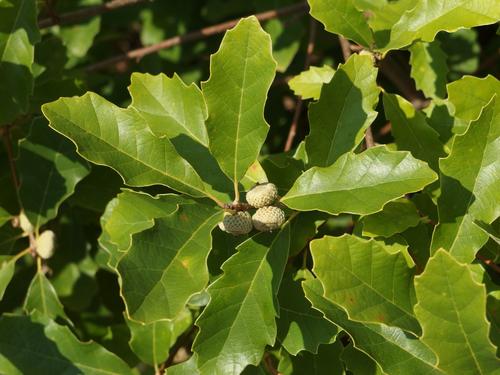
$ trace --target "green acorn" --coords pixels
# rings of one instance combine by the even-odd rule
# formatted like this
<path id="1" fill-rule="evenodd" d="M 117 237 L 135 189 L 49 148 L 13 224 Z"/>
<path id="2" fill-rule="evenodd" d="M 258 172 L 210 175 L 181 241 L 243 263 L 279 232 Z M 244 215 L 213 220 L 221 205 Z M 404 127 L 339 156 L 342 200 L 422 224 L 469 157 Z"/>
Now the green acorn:
<path id="1" fill-rule="evenodd" d="M 252 207 L 259 208 L 272 205 L 276 201 L 278 197 L 278 191 L 276 186 L 272 183 L 263 183 L 257 185 L 250 190 L 246 194 L 246 200 Z"/>
<path id="2" fill-rule="evenodd" d="M 252 221 L 255 228 L 260 231 L 265 232 L 274 230 L 280 228 L 285 221 L 285 214 L 283 210 L 278 207 L 274 206 L 266 206 L 258 209 L 252 217 Z"/>
<path id="3" fill-rule="evenodd" d="M 225 231 L 234 235 L 241 235 L 249 233 L 253 229 L 251 215 L 246 211 L 240 211 L 233 214 L 225 211 L 223 221 L 219 223 L 219 228 Z"/>

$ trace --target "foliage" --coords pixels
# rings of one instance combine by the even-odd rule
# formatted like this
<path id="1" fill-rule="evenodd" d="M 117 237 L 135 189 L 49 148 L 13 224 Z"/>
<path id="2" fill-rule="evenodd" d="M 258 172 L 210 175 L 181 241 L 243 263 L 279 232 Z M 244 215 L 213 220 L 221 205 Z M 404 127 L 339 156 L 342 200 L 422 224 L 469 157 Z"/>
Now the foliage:
<path id="1" fill-rule="evenodd" d="M 100 0 L 45 1 L 0 0 L 0 305 L 0 374 L 287 374 L 495 374 L 499 368 L 500 163 L 500 92 L 497 24 L 500 12 L 497 1 L 433 0 L 309 0 L 308 4 L 288 0 L 220 1 L 110 1 L 106 13 Z M 266 182 L 275 183 L 279 196 L 273 210 L 285 212 L 286 222 L 277 230 L 259 233 L 255 224 L 251 233 L 234 237 L 218 225 L 224 217 L 240 210 L 254 212 L 244 198 L 253 186 Z M 39 246 L 50 230 L 56 234 L 55 251 Z"/>

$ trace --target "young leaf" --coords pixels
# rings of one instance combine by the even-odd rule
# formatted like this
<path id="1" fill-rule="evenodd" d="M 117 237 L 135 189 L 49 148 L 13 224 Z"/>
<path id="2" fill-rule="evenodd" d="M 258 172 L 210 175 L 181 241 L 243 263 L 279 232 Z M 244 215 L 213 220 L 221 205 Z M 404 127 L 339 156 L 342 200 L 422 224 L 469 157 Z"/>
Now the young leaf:
<path id="1" fill-rule="evenodd" d="M 0 319 L 0 364 L 0 368 L 6 373 L 14 375 L 31 374 L 52 374 L 75 373 L 119 375 L 133 374 L 130 368 L 118 357 L 95 342 L 80 342 L 67 327 L 61 326 L 51 321 L 43 321 L 43 324 L 27 316 L 3 315 Z"/>
<path id="2" fill-rule="evenodd" d="M 131 77 L 131 84 L 129 88 L 132 99 L 131 106 L 138 110 L 145 119 L 154 134 L 161 137 L 173 138 L 182 134 L 186 134 L 204 146 L 208 146 L 208 137 L 205 126 L 205 121 L 208 115 L 204 99 L 200 90 L 194 83 L 187 86 L 176 73 L 170 78 L 163 74 L 154 76 L 149 74 L 133 73 Z"/>
<path id="3" fill-rule="evenodd" d="M 264 353 L 265 345 L 274 345 L 277 330 L 275 318 L 278 313 L 277 299 L 276 297 L 287 259 L 290 240 L 290 227 L 287 223 L 278 233 L 261 233 L 247 240 L 238 247 L 238 252 L 225 262 L 222 267 L 224 274 L 208 288 L 211 298 L 209 303 L 196 322 L 200 329 L 192 348 L 198 357 L 198 368 L 202 374 L 238 374 L 249 364 L 257 365 L 261 360 Z"/>
<path id="4" fill-rule="evenodd" d="M 464 135 L 456 137 L 449 157 L 440 160 L 441 180 L 441 194 L 438 200 L 439 222 L 434 231 L 431 248 L 433 252 L 441 248 L 448 251 L 459 260 L 468 263 L 474 259 L 477 250 L 486 243 L 489 236 L 473 223 L 474 218 L 489 224 L 500 215 L 500 205 L 491 203 L 500 201 L 500 165 L 498 157 L 498 151 L 500 147 L 500 98 L 495 98 L 483 110 L 477 121 L 471 123 L 468 130 Z"/>
<path id="5" fill-rule="evenodd" d="M 252 16 L 241 20 L 236 27 L 226 32 L 218 52 L 211 56 L 210 71 L 210 77 L 208 81 L 202 83 L 202 89 L 207 105 L 209 117 L 207 122 L 210 150 L 224 172 L 236 184 L 243 177 L 250 166 L 256 159 L 267 134 L 269 127 L 264 118 L 263 113 L 267 92 L 275 75 L 276 63 L 272 57 L 270 37 L 262 30 L 257 19 Z"/>
<path id="6" fill-rule="evenodd" d="M 76 143 L 78 152 L 88 160 L 98 164 L 106 165 L 119 172 L 127 185 L 134 186 L 146 186 L 158 184 L 167 186 L 184 193 L 198 197 L 208 196 L 213 197 L 195 170 L 187 161 L 180 157 L 171 142 L 166 138 L 158 138 L 151 133 L 145 121 L 134 108 L 123 109 L 116 106 L 97 95 L 92 93 L 88 93 L 81 97 L 63 98 L 43 106 L 42 111 L 49 120 L 52 128 L 66 136 Z"/>
<path id="7" fill-rule="evenodd" d="M 293 91 L 295 95 L 299 96 L 303 99 L 312 99 L 316 100 L 320 98 L 320 95 L 323 85 L 330 82 L 335 72 L 333 68 L 327 65 L 323 65 L 322 67 L 318 67 L 312 66 L 307 70 L 292 78 L 288 83 L 289 87 Z"/>
<path id="8" fill-rule="evenodd" d="M 74 146 L 69 140 L 53 131 L 48 127 L 46 122 L 42 117 L 34 121 L 31 127 L 31 131 L 27 138 L 23 139 L 19 145 L 19 156 L 16 164 L 21 184 L 19 193 L 25 214 L 36 230 L 48 221 L 56 217 L 59 207 L 63 201 L 73 194 L 76 184 L 89 174 L 90 170 L 89 165 L 74 153 Z"/>
<path id="9" fill-rule="evenodd" d="M 467 266 L 459 263 L 448 253 L 441 249 L 430 259 L 424 272 L 415 279 L 415 287 L 417 295 L 418 303 L 415 307 L 415 311 L 423 330 L 422 341 L 428 345 L 439 357 L 439 367 L 447 373 L 476 374 L 493 374 L 500 366 L 500 362 L 496 357 L 495 348 L 488 338 L 489 324 L 486 318 L 486 294 L 484 286 L 474 281 L 471 273 Z"/>
<path id="10" fill-rule="evenodd" d="M 155 225 L 151 228 L 133 236 L 132 244 L 129 250 L 119 261 L 117 268 L 121 281 L 121 290 L 127 309 L 128 316 L 134 320 L 145 323 L 174 318 L 179 314 L 191 296 L 203 290 L 208 281 L 208 272 L 206 262 L 211 246 L 211 231 L 222 218 L 222 211 L 203 204 L 186 204 L 179 206 L 178 210 L 167 216 L 155 220 Z"/>
<path id="11" fill-rule="evenodd" d="M 500 93 L 500 81 L 491 75 L 481 78 L 470 76 L 465 76 L 458 80 L 447 85 L 448 95 L 448 99 L 452 104 L 454 108 L 453 116 L 454 116 L 467 121 L 472 121 L 477 120 L 482 110 L 482 108 L 488 104 L 493 96 Z M 474 92 L 474 96 L 470 94 Z"/>
<path id="12" fill-rule="evenodd" d="M 378 114 L 374 109 L 377 103 L 380 90 L 376 83 L 377 69 L 371 56 L 353 54 L 345 64 L 340 66 L 330 82 L 324 85 L 318 102 L 311 104 L 309 110 L 310 133 L 306 140 L 306 147 L 309 164 L 313 166 L 328 166 L 335 162 L 340 156 L 356 148 L 363 138 L 364 132 Z"/>
<path id="13" fill-rule="evenodd" d="M 447 60 L 447 56 L 441 48 L 440 42 L 436 40 L 430 43 L 420 42 L 414 43 L 409 49 L 410 53 L 411 75 L 416 84 L 416 87 L 424 93 L 426 97 L 433 98 L 444 98 L 446 95 L 446 88 L 448 69 Z"/>
<path id="14" fill-rule="evenodd" d="M 355 347 L 374 359 L 386 374 L 399 375 L 445 374 L 437 368 L 437 357 L 428 347 L 417 339 L 398 328 L 376 323 L 361 323 L 349 319 L 345 311 L 333 302 L 323 297 L 323 290 L 320 280 L 312 279 L 302 283 L 306 298 L 310 300 L 314 308 L 322 312 L 326 318 L 347 332 L 351 338 Z"/>
<path id="15" fill-rule="evenodd" d="M 500 17 L 500 9 L 494 1 L 449 0 L 445 2 L 441 0 L 427 0 L 425 1 L 418 1 L 416 5 L 410 10 L 402 14 L 401 18 L 393 27 L 391 31 L 390 40 L 389 44 L 382 49 L 382 51 L 387 51 L 391 49 L 397 49 L 410 44 L 415 40 L 421 40 L 427 42 L 432 42 L 439 31 L 444 31 L 451 32 L 463 28 L 467 28 L 496 23 Z"/>
<path id="16" fill-rule="evenodd" d="M 417 334 L 421 331 L 413 312 L 414 292 L 412 285 L 413 272 L 408 266 L 403 253 L 389 253 L 381 243 L 372 240 L 368 241 L 349 235 L 344 235 L 340 237 L 325 237 L 311 242 L 311 252 L 314 263 L 313 270 L 323 285 L 325 298 L 334 301 L 348 312 L 350 319 L 367 322 L 378 322 L 397 327 Z"/>
<path id="17" fill-rule="evenodd" d="M 0 21 L 0 126 L 8 123 L 15 119 L 18 115 L 27 111 L 29 106 L 29 98 L 33 89 L 32 65 L 34 61 L 34 44 L 40 39 L 37 23 L 37 9 L 35 0 L 8 0 L 1 4 Z"/>
<path id="18" fill-rule="evenodd" d="M 421 219 L 415 206 L 411 201 L 405 198 L 402 198 L 395 201 L 387 203 L 384 207 L 382 211 L 362 217 L 362 232 L 363 236 L 376 237 L 380 236 L 385 237 L 390 237 L 395 234 L 403 232 L 408 228 L 417 226 L 420 223 Z"/>
<path id="19" fill-rule="evenodd" d="M 439 139 L 439 134 L 427 123 L 425 115 L 415 110 L 413 105 L 398 95 L 383 93 L 383 100 L 386 117 L 391 121 L 392 131 L 398 150 L 406 150 L 411 152 L 413 156 L 428 163 L 433 169 L 437 171 L 439 158 L 446 156 L 443 145 Z"/>
<path id="20" fill-rule="evenodd" d="M 317 210 L 334 214 L 343 213 L 352 213 L 365 215 L 377 212 L 387 203 L 400 197 L 407 193 L 420 190 L 427 185 L 437 179 L 436 174 L 423 162 L 413 158 L 408 152 L 389 151 L 385 146 L 371 148 L 360 154 L 349 153 L 342 156 L 332 165 L 325 168 L 313 167 L 301 175 L 287 194 L 280 200 L 289 207 L 300 211 Z"/>
<path id="21" fill-rule="evenodd" d="M 310 303 L 305 297 L 299 281 L 293 280 L 291 275 L 285 276 L 281 284 L 278 296 L 280 309 L 278 324 L 278 339 L 287 352 L 295 356 L 301 351 L 306 350 L 312 353 L 318 353 L 318 347 L 322 344 L 328 344 L 334 342 L 339 329 L 330 322 L 324 319 L 322 315 L 317 311 L 313 309 Z"/>
<path id="22" fill-rule="evenodd" d="M 361 11 L 356 8 L 354 0 L 308 0 L 310 7 L 310 14 L 324 25 L 326 30 L 332 33 L 339 34 L 360 44 L 369 47 L 373 44 L 374 41 L 372 32 L 368 26 L 366 18 Z"/>
<path id="23" fill-rule="evenodd" d="M 42 272 L 38 271 L 33 278 L 28 290 L 27 293 L 23 308 L 28 314 L 32 314 L 34 311 L 38 311 L 43 316 L 52 319 L 59 317 L 69 320 L 59 299 L 54 288 L 50 282 Z"/>

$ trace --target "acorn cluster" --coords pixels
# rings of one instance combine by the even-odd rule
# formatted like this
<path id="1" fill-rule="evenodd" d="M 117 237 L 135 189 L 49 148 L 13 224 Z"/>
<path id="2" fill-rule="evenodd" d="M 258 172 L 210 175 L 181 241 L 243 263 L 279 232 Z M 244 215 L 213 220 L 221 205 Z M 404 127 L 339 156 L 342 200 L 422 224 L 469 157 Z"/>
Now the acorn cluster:
<path id="1" fill-rule="evenodd" d="M 273 205 L 278 198 L 278 191 L 276 185 L 269 183 L 263 183 L 257 185 L 247 192 L 246 197 L 247 203 L 252 207 L 257 209 L 253 216 L 247 211 L 225 212 L 223 220 L 219 225 L 221 229 L 234 235 L 240 235 L 249 233 L 254 228 L 259 231 L 266 232 L 278 229 L 285 221 L 285 212 L 280 208 Z"/>

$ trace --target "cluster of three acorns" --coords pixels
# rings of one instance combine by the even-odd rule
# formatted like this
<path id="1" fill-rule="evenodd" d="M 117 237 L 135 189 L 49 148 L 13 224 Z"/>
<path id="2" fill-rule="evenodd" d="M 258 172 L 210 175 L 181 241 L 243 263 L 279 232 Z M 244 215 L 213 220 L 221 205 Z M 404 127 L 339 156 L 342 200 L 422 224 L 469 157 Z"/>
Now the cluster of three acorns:
<path id="1" fill-rule="evenodd" d="M 278 229 L 285 221 L 285 212 L 280 208 L 272 205 L 278 198 L 278 194 L 277 187 L 271 183 L 265 183 L 257 185 L 247 192 L 246 197 L 247 203 L 258 210 L 252 215 L 247 211 L 229 212 L 225 212 L 223 220 L 219 225 L 220 229 L 234 235 L 241 235 L 249 233 L 254 227 L 259 231 L 266 232 Z"/>

